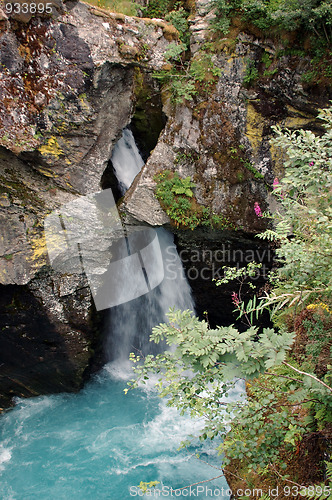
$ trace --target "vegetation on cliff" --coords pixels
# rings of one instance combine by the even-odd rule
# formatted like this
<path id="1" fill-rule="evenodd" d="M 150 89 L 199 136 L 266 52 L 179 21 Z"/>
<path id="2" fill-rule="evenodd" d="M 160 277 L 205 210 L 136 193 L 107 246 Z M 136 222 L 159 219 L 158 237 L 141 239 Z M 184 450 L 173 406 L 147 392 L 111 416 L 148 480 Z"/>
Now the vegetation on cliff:
<path id="1" fill-rule="evenodd" d="M 245 30 L 262 37 L 268 37 L 282 41 L 283 48 L 280 52 L 280 56 L 288 53 L 300 57 L 311 56 L 311 70 L 303 74 L 303 80 L 309 83 L 322 83 L 331 82 L 332 76 L 331 64 L 332 52 L 332 7 L 331 2 L 324 0 L 296 0 L 292 1 L 284 0 L 212 0 L 210 4 L 216 15 L 212 21 L 212 29 L 218 34 L 229 35 L 236 19 L 235 24 Z M 258 67 L 248 67 L 248 78 L 253 79 L 258 76 Z M 268 65 L 265 70 L 268 76 L 268 67 L 272 62 L 269 58 L 269 54 L 265 53 Z"/>
<path id="2" fill-rule="evenodd" d="M 232 326 L 210 329 L 207 321 L 201 321 L 189 312 L 170 311 L 169 323 L 156 326 L 150 339 L 157 343 L 164 339 L 173 349 L 156 356 L 147 356 L 142 364 L 139 356 L 130 355 L 135 364 L 136 379 L 129 384 L 132 388 L 149 377 L 152 372 L 162 374 L 156 385 L 162 397 L 167 397 L 169 405 L 205 419 L 205 426 L 199 437 L 202 440 L 215 438 L 229 474 L 236 474 L 237 485 L 253 488 L 259 485 L 267 496 L 271 488 L 281 487 L 281 496 L 326 498 L 330 495 L 323 462 L 331 454 L 332 424 L 332 385 L 331 362 L 332 332 L 332 285 L 330 272 L 332 261 L 331 177 L 332 169 L 332 108 L 320 111 L 319 117 L 325 122 L 325 133 L 319 137 L 308 131 L 293 132 L 276 129 L 275 143 L 288 152 L 284 179 L 274 181 L 274 191 L 279 207 L 274 214 L 263 214 L 257 202 L 253 208 L 253 217 L 272 217 L 274 226 L 259 237 L 272 240 L 276 247 L 277 265 L 270 277 L 270 282 L 263 295 L 249 301 L 235 290 L 232 295 L 235 311 L 249 327 L 242 333 Z M 250 279 L 258 265 L 251 262 L 245 275 L 243 270 L 226 269 L 224 281 Z M 227 404 L 227 398 L 235 384 L 241 379 L 246 381 L 246 398 Z M 275 328 L 261 328 L 259 321 L 259 313 L 268 308 Z M 327 471 L 331 471 L 331 464 L 326 464 Z M 184 446 L 192 444 L 189 439 Z"/>
<path id="3" fill-rule="evenodd" d="M 286 0 L 211 0 L 211 7 L 217 10 L 217 15 L 214 24 L 216 28 L 224 33 L 228 33 L 230 26 L 230 19 L 235 15 L 240 16 L 248 23 L 252 23 L 260 29 L 266 31 L 273 29 L 277 32 L 299 30 L 307 34 L 309 32 L 314 33 L 318 38 L 331 43 L 332 39 L 331 25 L 332 21 L 332 7 L 330 2 L 325 0 L 296 0 L 292 1 Z"/>
<path id="4" fill-rule="evenodd" d="M 310 57 L 311 69 L 305 72 L 303 76 L 304 83 L 314 84 L 331 82 L 332 78 L 331 62 L 332 54 L 332 7 L 330 2 L 326 0 L 211 0 L 207 6 L 213 14 L 210 25 L 210 38 L 217 48 L 220 44 L 220 36 L 235 40 L 238 31 L 250 32 L 262 38 L 269 37 L 281 43 L 277 56 L 290 55 L 297 57 Z M 188 19 L 195 11 L 195 6 L 193 1 L 153 0 L 140 3 L 127 0 L 89 0 L 92 4 L 128 15 L 134 15 L 153 18 L 162 18 L 171 23 L 177 29 L 184 49 L 188 49 L 190 36 Z M 274 66 L 269 69 L 274 60 L 269 53 L 265 51 L 260 65 L 263 69 L 264 77 L 272 77 L 277 70 Z M 251 61 L 249 64 L 245 83 L 252 84 L 260 75 L 260 68 Z M 191 87 L 188 83 L 188 93 L 183 95 L 183 99 L 192 98 L 193 79 L 191 79 Z"/>
<path id="5" fill-rule="evenodd" d="M 209 206 L 200 205 L 197 201 L 192 190 L 197 186 L 189 179 L 191 177 L 181 178 L 177 172 L 173 173 L 168 170 L 164 170 L 156 175 L 154 179 L 157 183 L 156 192 L 156 196 L 159 201 L 174 225 L 184 229 L 190 228 L 191 230 L 195 229 L 198 225 L 222 229 L 236 229 L 227 218 L 220 214 L 214 213 Z"/>

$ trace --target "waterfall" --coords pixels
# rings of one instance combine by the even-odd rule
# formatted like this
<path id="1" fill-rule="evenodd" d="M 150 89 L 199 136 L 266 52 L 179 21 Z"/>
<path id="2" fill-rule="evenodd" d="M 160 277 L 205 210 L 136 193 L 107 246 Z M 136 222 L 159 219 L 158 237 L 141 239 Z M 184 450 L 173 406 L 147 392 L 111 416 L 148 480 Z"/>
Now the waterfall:
<path id="1" fill-rule="evenodd" d="M 119 188 L 122 196 L 130 186 L 132 182 L 141 169 L 144 164 L 143 160 L 136 145 L 133 135 L 130 129 L 126 128 L 123 131 L 122 136 L 114 147 L 111 159 L 117 179 L 119 183 Z"/>
<path id="2" fill-rule="evenodd" d="M 107 336 L 106 345 L 106 354 L 109 360 L 114 360 L 125 362 L 128 358 L 130 352 L 153 353 L 156 348 L 149 341 L 149 337 L 154 326 L 167 320 L 165 315 L 171 307 L 183 310 L 187 309 L 194 310 L 194 305 L 191 295 L 191 289 L 185 277 L 182 265 L 175 246 L 173 235 L 163 228 L 156 228 L 156 232 L 160 246 L 161 258 L 149 258 L 148 267 L 143 271 L 148 271 L 147 279 L 151 281 L 157 277 L 163 277 L 159 285 L 134 300 L 130 300 L 132 291 L 139 288 L 142 277 L 142 273 L 132 273 L 130 287 L 127 286 L 128 300 L 110 309 L 106 324 L 107 332 L 113 332 Z M 129 188 L 130 184 L 142 167 L 144 163 L 139 153 L 132 134 L 130 130 L 125 129 L 121 138 L 115 146 L 112 160 L 119 183 Z"/>
<path id="3" fill-rule="evenodd" d="M 164 271 L 164 278 L 159 286 L 138 298 L 115 307 L 111 308 L 107 322 L 107 330 L 112 332 L 111 336 L 107 337 L 106 351 L 109 359 L 123 361 L 128 360 L 129 353 L 140 351 L 146 354 L 155 352 L 154 347 L 149 341 L 149 336 L 153 327 L 167 319 L 165 315 L 171 306 L 183 310 L 187 309 L 194 310 L 194 306 L 191 295 L 191 290 L 185 277 L 180 259 L 173 241 L 173 235 L 161 227 L 157 231 L 162 256 Z M 135 275 L 131 286 L 135 287 Z M 158 268 L 154 272 L 159 273 Z"/>

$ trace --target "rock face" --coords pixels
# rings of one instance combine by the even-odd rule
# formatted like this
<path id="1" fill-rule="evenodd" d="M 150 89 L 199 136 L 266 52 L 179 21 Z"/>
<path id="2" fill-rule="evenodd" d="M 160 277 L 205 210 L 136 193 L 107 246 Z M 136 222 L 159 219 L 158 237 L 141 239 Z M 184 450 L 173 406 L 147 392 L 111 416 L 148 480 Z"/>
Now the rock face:
<path id="1" fill-rule="evenodd" d="M 169 222 L 154 195 L 155 186 L 154 175 L 162 170 L 177 170 L 181 176 L 189 176 L 196 184 L 195 196 L 199 203 L 211 207 L 214 212 L 224 214 L 237 228 L 247 232 L 257 232 L 263 228 L 262 220 L 256 217 L 252 209 L 256 200 L 263 210 L 267 209 L 271 201 L 269 194 L 274 177 L 282 175 L 282 153 L 269 143 L 273 135 L 272 126 L 278 125 L 292 129 L 304 128 L 317 131 L 322 130 L 316 119 L 318 108 L 327 105 L 332 95 L 331 87 L 322 84 L 319 91 L 315 85 L 309 86 L 303 83 L 303 76 L 310 68 L 310 61 L 293 55 L 282 55 L 281 47 L 277 47 L 272 40 L 257 38 L 254 34 L 241 32 L 241 26 L 232 26 L 232 37 L 210 42 L 208 27 L 212 14 L 207 9 L 207 0 L 198 0 L 196 17 L 191 21 L 191 38 L 192 60 L 204 66 L 204 58 L 207 54 L 220 76 L 197 85 L 198 92 L 193 99 L 182 104 L 171 105 L 170 100 L 166 99 L 164 108 L 168 118 L 166 126 L 155 148 L 135 185 L 127 194 L 124 201 L 124 209 L 128 216 L 153 225 L 163 224 Z"/>
<path id="2" fill-rule="evenodd" d="M 198 91 L 191 101 L 172 105 L 169 98 L 164 99 L 164 109 L 169 118 L 156 146 L 141 173 L 125 197 L 122 206 L 129 224 L 144 222 L 151 225 L 168 225 L 176 234 L 176 240 L 197 305 L 197 312 L 201 317 L 206 311 L 211 324 L 230 324 L 234 322 L 231 294 L 237 287 L 233 284 L 217 288 L 212 280 L 220 277 L 223 265 L 241 266 L 254 259 L 263 265 L 256 282 L 258 288 L 264 287 L 264 277 L 273 263 L 273 255 L 270 249 L 254 236 L 264 228 L 264 221 L 254 214 L 254 203 L 258 202 L 262 210 L 273 209 L 272 184 L 275 177 L 282 175 L 283 156 L 269 141 L 273 136 L 272 126 L 277 125 L 295 130 L 299 128 L 321 130 L 316 118 L 318 108 L 326 106 L 332 95 L 330 85 L 310 86 L 304 83 L 303 76 L 310 68 L 310 61 L 288 53 L 271 40 L 260 38 L 235 22 L 231 29 L 230 37 L 218 40 L 210 39 L 209 24 L 213 16 L 206 0 L 197 0 L 195 13 L 190 24 L 192 61 L 204 61 L 204 55 L 208 54 L 219 73 L 213 84 L 197 85 Z M 199 203 L 226 217 L 238 231 L 218 231 L 206 228 L 198 228 L 193 231 L 176 229 L 160 205 L 154 194 L 156 186 L 155 174 L 165 169 L 179 172 L 180 176 L 189 176 L 196 184 L 194 195 Z"/>
<path id="3" fill-rule="evenodd" d="M 100 179 L 120 132 L 130 120 L 133 108 L 134 66 L 147 70 L 158 69 L 163 65 L 163 55 L 168 44 L 164 34 L 171 39 L 177 35 L 164 23 L 131 19 L 120 14 L 111 16 L 95 8 L 80 3 L 74 4 L 68 3 L 67 12 L 56 20 L 34 18 L 27 24 L 12 21 L 13 27 L 2 35 L 0 42 L 3 100 L 1 104 L 1 145 L 17 153 L 32 151 L 24 156 L 33 162 L 43 175 L 54 178 L 54 182 L 65 189 L 84 194 L 99 189 Z"/>
<path id="4" fill-rule="evenodd" d="M 176 237 L 187 271 L 194 268 L 200 274 L 198 279 L 189 275 L 202 314 L 214 302 L 209 299 L 215 289 L 210 280 L 215 257 L 219 250 L 242 251 L 240 260 L 244 265 L 250 253 L 268 251 L 265 246 L 255 244 L 254 235 L 264 227 L 263 221 L 255 216 L 253 206 L 256 200 L 264 211 L 270 204 L 269 191 L 274 177 L 282 173 L 282 157 L 269 143 L 275 123 L 292 128 L 306 127 L 320 129 L 315 120 L 317 108 L 325 105 L 332 97 L 330 87 L 304 86 L 302 76 L 311 62 L 285 53 L 270 40 L 262 39 L 235 23 L 229 38 L 209 40 L 209 21 L 214 14 L 207 10 L 207 0 L 197 0 L 195 12 L 191 17 L 191 58 L 199 64 L 207 53 L 217 71 L 211 81 L 199 83 L 193 100 L 174 105 L 167 91 L 161 92 L 150 72 L 167 67 L 164 57 L 168 44 L 177 40 L 177 32 L 172 26 L 159 20 L 138 19 L 108 12 L 79 2 L 55 0 L 52 4 L 52 14 L 36 16 L 0 13 L 0 87 L 2 98 L 0 104 L 0 272 L 2 311 L 0 322 L 0 404 L 7 407 L 13 397 L 76 389 L 100 356 L 101 339 L 90 291 L 84 274 L 72 271 L 61 275 L 51 268 L 47 255 L 43 224 L 45 216 L 81 196 L 112 186 L 112 174 L 109 161 L 114 145 L 133 116 L 133 128 L 148 160 L 121 203 L 121 210 L 128 224 L 165 225 L 175 231 L 154 194 L 156 172 L 167 169 L 192 178 L 196 185 L 195 194 L 197 202 L 226 217 L 238 231 L 219 231 L 198 229 L 193 232 L 178 230 Z M 229 321 L 229 290 L 224 290 L 216 300 L 223 300 L 225 312 L 218 312 L 218 303 L 214 304 L 212 322 Z M 238 255 L 224 253 L 223 265 L 240 262 Z M 193 250 L 214 252 L 213 257 L 195 257 Z M 261 261 L 271 265 L 271 256 L 265 253 Z M 164 128 L 155 147 L 159 132 L 165 124 Z M 159 108 L 163 100 L 163 114 Z"/>
<path id="5" fill-rule="evenodd" d="M 0 406 L 3 408 L 11 405 L 13 396 L 23 397 L 56 392 L 78 390 L 81 386 L 90 365 L 90 360 L 96 345 L 96 336 L 91 326 L 91 302 L 89 290 L 83 277 L 77 277 L 76 284 L 70 276 L 70 285 L 67 289 L 62 277 L 51 275 L 49 271 L 43 269 L 27 286 L 1 285 L 1 311 L 0 315 L 1 329 L 0 373 Z"/>
<path id="6" fill-rule="evenodd" d="M 236 321 L 235 307 L 231 297 L 234 291 L 237 295 L 239 287 L 237 282 L 232 282 L 220 286 L 216 286 L 216 280 L 223 278 L 223 266 L 236 267 L 243 267 L 249 262 L 254 261 L 261 264 L 261 268 L 257 272 L 255 277 L 252 281 L 257 292 L 265 286 L 268 273 L 274 262 L 274 254 L 267 241 L 258 240 L 253 233 L 238 233 L 231 231 L 210 230 L 206 228 L 199 228 L 193 231 L 176 231 L 175 241 L 184 266 L 185 274 L 191 287 L 196 307 L 195 313 L 202 318 L 207 318 L 211 327 L 236 325 L 239 330 L 247 329 L 248 325 L 245 320 Z M 252 295 L 252 290 L 245 284 L 242 289 L 242 297 Z M 270 325 L 267 314 L 261 318 L 265 325 Z"/>
<path id="7" fill-rule="evenodd" d="M 2 305 L 0 347 L 0 406 L 7 406 L 14 395 L 25 396 L 48 392 L 78 389 L 91 365 L 92 356 L 96 360 L 101 343 L 96 324 L 98 317 L 95 313 L 87 280 L 83 274 L 73 271 L 61 276 L 51 269 L 48 259 L 43 224 L 46 215 L 83 195 L 98 191 L 114 145 L 133 115 L 139 78 L 144 79 L 144 74 L 161 67 L 164 62 L 163 55 L 170 41 L 178 36 L 173 27 L 160 21 L 134 19 L 118 14 L 111 15 L 99 9 L 75 2 L 60 2 L 52 2 L 52 16 L 1 15 L 0 52 L 1 91 L 0 118 L 0 220 L 0 274 Z"/>

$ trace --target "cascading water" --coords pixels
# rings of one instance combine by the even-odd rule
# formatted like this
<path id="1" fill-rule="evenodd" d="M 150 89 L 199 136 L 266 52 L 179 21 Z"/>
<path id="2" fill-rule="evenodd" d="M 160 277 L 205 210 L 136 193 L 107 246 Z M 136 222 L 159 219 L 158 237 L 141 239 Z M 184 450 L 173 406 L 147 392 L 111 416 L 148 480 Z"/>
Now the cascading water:
<path id="1" fill-rule="evenodd" d="M 113 151 L 111 159 L 114 168 L 115 174 L 118 180 L 121 193 L 122 195 L 130 186 L 134 178 L 140 171 L 144 163 L 137 147 L 132 133 L 130 129 L 126 128 L 123 131 L 122 136 L 116 144 Z"/>
<path id="2" fill-rule="evenodd" d="M 173 241 L 173 235 L 162 228 L 157 228 L 157 233 L 163 262 L 156 260 L 150 270 L 150 275 L 165 275 L 159 286 L 138 298 L 130 301 L 132 288 L 138 287 L 136 283 L 141 277 L 140 273 L 132 275 L 132 281 L 129 287 L 125 282 L 123 288 L 127 288 L 128 300 L 116 307 L 111 308 L 107 324 L 107 329 L 111 334 L 107 336 L 106 349 L 109 359 L 122 363 L 127 361 L 131 351 L 139 351 L 146 354 L 154 348 L 149 341 L 149 336 L 153 327 L 166 319 L 165 315 L 171 307 L 194 310 L 194 306 L 191 296 L 191 291 L 183 272 L 182 265 Z M 130 186 L 137 174 L 141 169 L 144 163 L 137 148 L 132 132 L 128 129 L 124 129 L 122 137 L 115 146 L 111 159 L 123 194 Z M 122 252 L 125 256 L 127 249 L 123 248 Z"/>
<path id="3" fill-rule="evenodd" d="M 145 354 L 154 352 L 155 346 L 148 341 L 152 328 L 159 323 L 166 321 L 166 314 L 171 307 L 184 310 L 194 310 L 194 305 L 191 296 L 191 290 L 185 277 L 179 257 L 174 243 L 172 234 L 160 227 L 157 232 L 163 263 L 163 270 L 157 269 L 150 271 L 158 274 L 163 271 L 164 277 L 161 284 L 143 296 L 115 307 L 111 308 L 107 324 L 107 330 L 111 333 L 107 338 L 107 352 L 109 359 L 122 363 L 128 359 L 130 351 L 139 351 Z M 135 287 L 135 275 L 127 292 L 131 293 L 131 287 Z M 154 266 L 161 265 L 157 261 Z"/>
<path id="4" fill-rule="evenodd" d="M 223 476 L 204 485 L 188 486 L 218 475 L 206 462 L 215 467 L 220 467 L 220 459 L 214 449 L 209 449 L 209 443 L 195 443 L 194 449 L 178 451 L 179 443 L 190 434 L 198 434 L 203 423 L 181 415 L 173 408 L 169 408 L 157 396 L 152 386 L 124 394 L 123 390 L 130 375 L 126 361 L 130 351 L 137 349 L 148 352 L 150 348 L 148 338 L 152 327 L 165 319 L 165 312 L 171 307 L 193 309 L 190 291 L 171 234 L 160 228 L 157 232 L 162 255 L 164 280 L 148 293 L 126 303 L 111 308 L 108 325 L 109 339 L 107 347 L 114 362 L 110 363 L 78 394 L 63 394 L 18 400 L 15 408 L 0 417 L 0 499 L 5 500 L 87 500 L 94 496 L 102 500 L 126 500 L 143 495 L 138 486 L 141 481 L 159 481 L 156 491 L 152 490 L 149 496 L 162 497 L 229 498 L 229 489 Z M 129 131 L 125 131 L 116 148 L 114 155 L 124 158 L 131 156 L 134 149 Z M 130 175 L 119 175 L 119 180 L 126 188 L 138 172 L 130 163 Z M 160 273 L 159 264 L 153 264 L 150 272 Z M 201 461 L 195 457 L 199 450 Z"/>

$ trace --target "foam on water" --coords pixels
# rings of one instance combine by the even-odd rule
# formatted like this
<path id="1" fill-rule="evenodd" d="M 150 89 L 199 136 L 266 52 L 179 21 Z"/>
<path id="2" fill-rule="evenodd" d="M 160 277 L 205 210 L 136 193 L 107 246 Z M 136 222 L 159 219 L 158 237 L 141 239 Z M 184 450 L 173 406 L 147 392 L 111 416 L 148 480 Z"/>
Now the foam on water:
<path id="1" fill-rule="evenodd" d="M 8 462 L 10 461 L 12 456 L 10 448 L 5 448 L 4 444 L 1 444 L 0 447 L 0 471 L 3 470 L 4 470 L 6 462 Z"/>
<path id="2" fill-rule="evenodd" d="M 105 369 L 78 394 L 65 394 L 18 401 L 17 406 L 0 418 L 0 436 L 4 443 L 0 451 L 2 459 L 0 474 L 0 499 L 5 500 L 47 500 L 57 499 L 88 500 L 92 494 L 100 499 L 123 500 L 130 499 L 130 487 L 145 481 L 157 480 L 170 487 L 177 488 L 215 475 L 212 469 L 192 456 L 194 449 L 177 451 L 180 441 L 189 434 L 198 432 L 202 422 L 192 420 L 187 416 L 180 416 L 174 408 L 170 408 L 152 391 L 137 390 L 124 394 L 126 382 L 115 378 Z M 221 466 L 220 460 L 206 443 L 197 447 L 208 462 Z M 215 484 L 226 486 L 225 479 L 219 478 Z M 20 426 L 20 433 L 15 431 Z"/>

